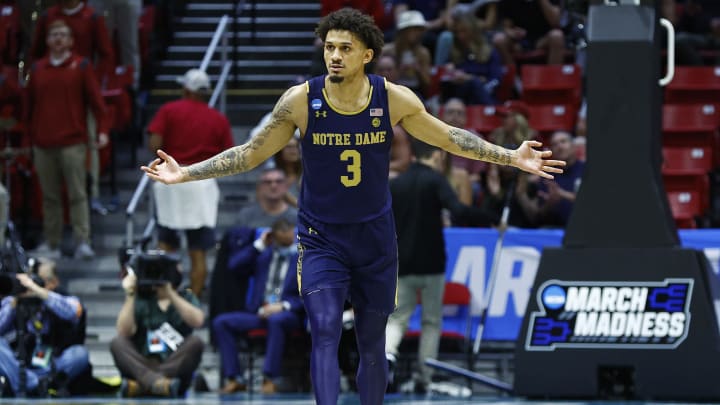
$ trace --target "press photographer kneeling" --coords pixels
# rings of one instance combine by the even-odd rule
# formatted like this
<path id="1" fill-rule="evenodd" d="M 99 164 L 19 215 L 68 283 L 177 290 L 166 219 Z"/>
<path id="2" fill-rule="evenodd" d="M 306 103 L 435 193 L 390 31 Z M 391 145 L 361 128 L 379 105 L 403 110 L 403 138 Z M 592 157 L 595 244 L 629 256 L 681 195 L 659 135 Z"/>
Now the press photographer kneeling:
<path id="1" fill-rule="evenodd" d="M 197 298 L 190 290 L 176 291 L 182 279 L 177 259 L 160 251 L 141 253 L 130 259 L 127 274 L 121 283 L 126 297 L 119 313 L 116 325 L 118 336 L 112 340 L 110 349 L 117 367 L 123 376 L 122 395 L 128 397 L 152 395 L 170 397 L 176 397 L 183 393 L 189 385 L 193 374 L 200 362 L 204 343 L 196 336 L 192 336 L 192 329 L 203 326 L 204 316 Z"/>
<path id="2" fill-rule="evenodd" d="M 63 389 L 90 366 L 87 349 L 82 345 L 85 333 L 83 308 L 78 298 L 61 293 L 58 289 L 60 282 L 55 272 L 55 263 L 44 258 L 31 263 L 27 272 L 3 272 L 0 276 L 0 294 L 4 295 L 0 310 L 0 372 L 15 396 L 46 396 L 49 388 Z M 6 394 L 8 387 L 3 387 Z"/>

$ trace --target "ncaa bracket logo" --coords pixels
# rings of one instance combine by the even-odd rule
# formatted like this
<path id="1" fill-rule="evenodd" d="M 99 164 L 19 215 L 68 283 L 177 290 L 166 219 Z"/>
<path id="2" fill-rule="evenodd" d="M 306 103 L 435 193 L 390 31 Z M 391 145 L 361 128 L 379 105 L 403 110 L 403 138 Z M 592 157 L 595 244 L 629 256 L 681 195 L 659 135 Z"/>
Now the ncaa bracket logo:
<path id="1" fill-rule="evenodd" d="M 675 349 L 687 338 L 691 315 L 689 311 L 694 281 L 689 278 L 673 278 L 660 281 L 595 282 L 547 280 L 536 293 L 539 310 L 531 314 L 525 344 L 526 351 L 551 351 L 564 348 L 575 349 L 603 348 L 608 349 Z"/>
<path id="2" fill-rule="evenodd" d="M 322 106 L 322 102 L 320 99 L 316 98 L 312 100 L 311 101 L 311 108 L 314 110 L 319 110 Z"/>

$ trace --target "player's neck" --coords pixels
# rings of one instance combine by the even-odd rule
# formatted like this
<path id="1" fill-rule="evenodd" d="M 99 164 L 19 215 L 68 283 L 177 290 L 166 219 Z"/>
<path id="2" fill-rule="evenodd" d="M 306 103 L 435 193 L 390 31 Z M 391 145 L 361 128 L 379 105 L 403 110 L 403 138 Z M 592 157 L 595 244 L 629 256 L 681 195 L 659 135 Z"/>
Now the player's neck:
<path id="1" fill-rule="evenodd" d="M 350 77 L 346 77 L 341 83 L 334 83 L 326 78 L 325 83 L 325 88 L 331 103 L 336 106 L 348 111 L 355 111 L 355 107 L 365 105 L 370 89 L 369 79 L 364 73 Z"/>

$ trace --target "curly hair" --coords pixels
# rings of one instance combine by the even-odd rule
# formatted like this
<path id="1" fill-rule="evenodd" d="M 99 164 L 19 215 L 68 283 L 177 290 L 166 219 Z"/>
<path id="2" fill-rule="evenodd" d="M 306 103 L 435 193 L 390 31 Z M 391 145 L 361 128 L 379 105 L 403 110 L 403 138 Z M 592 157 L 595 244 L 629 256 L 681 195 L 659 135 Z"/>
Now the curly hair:
<path id="1" fill-rule="evenodd" d="M 375 60 L 380 56 L 384 43 L 382 31 L 377 26 L 371 16 L 364 14 L 356 9 L 348 8 L 343 9 L 333 12 L 322 18 L 319 22 L 315 30 L 315 34 L 324 42 L 326 38 L 327 34 L 330 30 L 340 30 L 349 31 L 362 41 L 367 48 L 373 50 L 373 60 Z"/>

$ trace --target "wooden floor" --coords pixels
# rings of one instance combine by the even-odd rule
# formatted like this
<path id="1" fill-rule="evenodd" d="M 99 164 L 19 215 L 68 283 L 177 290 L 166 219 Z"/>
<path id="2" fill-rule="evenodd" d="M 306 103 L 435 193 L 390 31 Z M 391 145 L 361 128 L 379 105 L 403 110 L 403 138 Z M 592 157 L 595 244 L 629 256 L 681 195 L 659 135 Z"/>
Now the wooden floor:
<path id="1" fill-rule="evenodd" d="M 183 404 L 194 405 L 215 404 L 282 405 L 315 405 L 313 398 L 308 394 L 292 394 L 268 396 L 240 394 L 235 396 L 221 397 L 215 394 L 203 394 L 201 395 L 190 395 L 183 399 L 168 400 L 144 399 L 92 398 L 73 398 L 58 400 L 34 400 L 28 399 L 22 400 L 5 398 L 0 399 L 0 403 L 5 404 L 17 403 L 22 404 L 69 404 L 106 405 L 141 404 Z M 439 395 L 434 395 L 422 397 L 396 394 L 386 396 L 385 404 L 428 405 L 440 404 L 449 405 L 483 404 L 494 405 L 531 404 L 549 405 L 554 404 L 580 405 L 589 404 L 631 404 L 635 405 L 656 404 L 665 404 L 661 402 L 627 401 L 529 401 L 521 399 L 478 396 L 460 399 Z M 360 401 L 357 395 L 342 395 L 338 405 L 359 405 Z M 671 404 L 678 404 L 678 401 Z"/>

